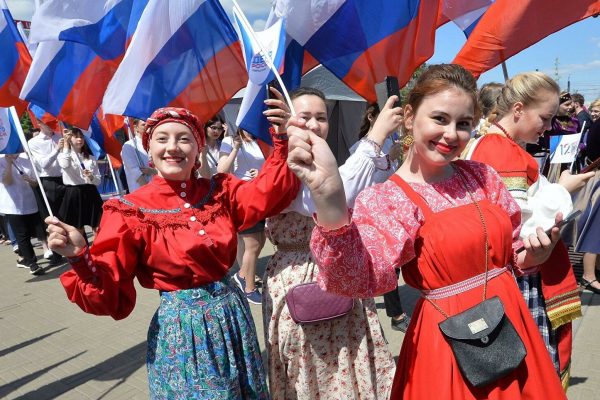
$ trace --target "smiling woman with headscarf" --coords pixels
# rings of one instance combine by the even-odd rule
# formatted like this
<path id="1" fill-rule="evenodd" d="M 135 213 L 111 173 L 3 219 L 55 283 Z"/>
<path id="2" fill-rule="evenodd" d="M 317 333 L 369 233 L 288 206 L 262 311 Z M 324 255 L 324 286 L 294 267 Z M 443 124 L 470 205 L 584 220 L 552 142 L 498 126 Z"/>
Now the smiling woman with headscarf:
<path id="1" fill-rule="evenodd" d="M 149 327 L 147 362 L 151 398 L 204 398 L 209 399 L 268 398 L 262 362 L 253 322 L 248 305 L 241 292 L 228 280 L 227 273 L 235 260 L 237 231 L 251 226 L 285 208 L 298 193 L 299 183 L 286 165 L 287 143 L 285 135 L 273 135 L 274 151 L 257 177 L 248 183 L 227 174 L 217 174 L 210 179 L 194 179 L 193 172 L 199 168 L 197 161 L 205 142 L 201 121 L 187 110 L 174 108 L 157 109 L 147 121 L 142 143 L 158 173 L 149 184 L 126 196 L 106 202 L 99 232 L 93 246 L 88 248 L 82 235 L 75 228 L 48 217 L 50 247 L 68 258 L 73 269 L 63 274 L 61 280 L 69 299 L 88 313 L 121 319 L 127 317 L 134 308 L 136 297 L 134 278 L 144 287 L 159 290 L 161 298 L 159 308 Z"/>

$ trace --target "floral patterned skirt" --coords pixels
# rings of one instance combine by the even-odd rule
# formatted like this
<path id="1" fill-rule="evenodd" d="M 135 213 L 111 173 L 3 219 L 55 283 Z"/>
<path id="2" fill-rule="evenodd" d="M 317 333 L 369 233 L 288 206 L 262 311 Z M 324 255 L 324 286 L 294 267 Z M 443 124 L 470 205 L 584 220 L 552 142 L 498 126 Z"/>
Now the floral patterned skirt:
<path id="1" fill-rule="evenodd" d="M 314 324 L 298 325 L 291 318 L 285 299 L 288 290 L 298 284 L 316 281 L 318 269 L 308 249 L 299 251 L 277 251 L 268 263 L 263 282 L 263 318 L 268 364 L 269 386 L 271 395 L 274 400 L 316 399 L 327 400 L 385 400 L 389 398 L 395 371 L 395 364 L 381 328 L 374 299 L 355 299 L 354 309 L 343 317 Z"/>
<path id="2" fill-rule="evenodd" d="M 269 399 L 263 366 L 255 328 L 248 304 L 238 289 L 226 279 L 197 288 L 161 293 L 160 305 L 152 320 L 148 333 L 148 345 L 147 362 L 150 397 L 154 399 L 208 399 L 212 400 L 229 399 Z"/>

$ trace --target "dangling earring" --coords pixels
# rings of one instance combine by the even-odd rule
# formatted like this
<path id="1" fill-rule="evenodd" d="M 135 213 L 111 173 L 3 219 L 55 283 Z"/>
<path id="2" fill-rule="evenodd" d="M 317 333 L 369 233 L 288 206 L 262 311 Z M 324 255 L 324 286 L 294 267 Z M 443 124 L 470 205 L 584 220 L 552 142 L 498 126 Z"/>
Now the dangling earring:
<path id="1" fill-rule="evenodd" d="M 414 141 L 414 137 L 412 133 L 413 132 L 406 132 L 404 136 L 402 137 L 402 141 L 404 152 L 407 152 L 409 148 L 413 145 Z"/>
<path id="2" fill-rule="evenodd" d="M 151 157 L 149 157 L 148 162 L 148 166 L 151 168 L 155 168 L 155 166 Z"/>

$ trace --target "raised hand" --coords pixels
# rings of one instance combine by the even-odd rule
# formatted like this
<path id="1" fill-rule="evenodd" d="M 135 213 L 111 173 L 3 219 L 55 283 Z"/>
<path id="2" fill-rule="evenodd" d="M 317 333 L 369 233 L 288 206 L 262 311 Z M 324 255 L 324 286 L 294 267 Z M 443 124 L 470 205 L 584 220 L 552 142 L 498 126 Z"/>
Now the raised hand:
<path id="1" fill-rule="evenodd" d="M 291 117 L 288 123 L 289 148 L 288 157 L 288 166 L 305 184 L 310 190 L 317 209 L 317 214 L 320 225 L 330 228 L 335 228 L 346 224 L 348 215 L 343 184 L 338 169 L 337 162 L 326 141 L 307 128 L 305 120 L 297 117 Z"/>
<path id="2" fill-rule="evenodd" d="M 78 229 L 59 220 L 55 217 L 47 217 L 44 222 L 48 225 L 47 232 L 49 233 L 48 240 L 48 247 L 52 250 L 66 257 L 72 257 L 81 253 L 87 245 L 84 237 Z"/>
<path id="3" fill-rule="evenodd" d="M 278 90 L 273 87 L 268 88 L 276 98 L 274 99 L 268 99 L 263 102 L 270 107 L 262 113 L 267 117 L 267 119 L 274 127 L 277 134 L 286 134 L 286 125 L 291 115 L 289 106 L 286 102 L 284 97 Z"/>
<path id="4" fill-rule="evenodd" d="M 238 150 L 241 148 L 242 144 L 242 140 L 241 135 L 238 134 L 233 137 L 233 149 Z"/>
<path id="5" fill-rule="evenodd" d="M 399 100 L 396 95 L 389 97 L 385 105 L 376 119 L 372 129 L 367 136 L 370 139 L 376 142 L 381 146 L 387 137 L 397 131 L 398 131 L 403 120 L 403 111 L 401 107 L 393 107 L 394 103 Z"/>
<path id="6" fill-rule="evenodd" d="M 339 177 L 337 162 L 326 141 L 314 133 L 307 127 L 304 119 L 296 117 L 291 117 L 288 123 L 289 148 L 288 159 L 288 165 L 293 172 L 308 186 L 311 191 L 320 192 L 327 192 L 326 187 L 330 182 L 335 181 L 336 175 Z"/>

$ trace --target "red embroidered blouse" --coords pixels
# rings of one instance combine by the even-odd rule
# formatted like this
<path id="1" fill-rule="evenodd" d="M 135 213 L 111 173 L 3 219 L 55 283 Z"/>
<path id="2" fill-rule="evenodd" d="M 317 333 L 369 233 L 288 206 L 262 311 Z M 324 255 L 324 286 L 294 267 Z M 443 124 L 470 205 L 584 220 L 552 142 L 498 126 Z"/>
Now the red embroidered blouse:
<path id="1" fill-rule="evenodd" d="M 132 312 L 137 297 L 133 281 L 135 276 L 143 287 L 169 291 L 197 287 L 223 278 L 235 259 L 238 231 L 249 228 L 267 217 L 276 215 L 291 203 L 298 193 L 300 182 L 286 165 L 287 142 L 274 139 L 275 145 L 274 153 L 267 161 L 256 178 L 246 183 L 228 174 L 217 174 L 210 180 L 169 181 L 157 176 L 147 185 L 120 199 L 106 201 L 98 234 L 91 249 L 69 260 L 73 269 L 61 275 L 61 281 L 70 300 L 78 305 L 86 312 L 98 315 L 109 315 L 116 319 L 123 319 Z"/>
<path id="2" fill-rule="evenodd" d="M 396 268 L 402 267 L 415 258 L 418 232 L 424 221 L 423 213 L 393 181 L 389 181 L 369 187 L 358 196 L 350 224 L 334 230 L 329 231 L 318 225 L 312 232 L 311 249 L 319 268 L 318 282 L 323 289 L 342 295 L 365 298 L 377 296 L 392 290 L 397 284 Z M 464 177 L 476 200 L 480 201 L 486 198 L 506 211 L 512 222 L 512 239 L 516 239 L 520 230 L 520 209 L 495 171 L 487 165 L 471 161 L 457 161 L 456 163 L 472 171 Z M 456 172 L 450 179 L 435 183 L 410 183 L 411 187 L 420 194 L 434 212 L 471 203 L 471 198 L 464 192 L 464 184 Z M 448 285 L 447 281 L 460 281 L 469 277 L 451 279 L 441 271 L 431 271 L 419 289 L 434 289 Z M 461 245 L 452 242 L 453 232 L 448 232 L 449 246 Z M 517 247 L 520 242 L 513 242 L 513 249 Z M 484 185 L 475 180 L 477 175 Z"/>

